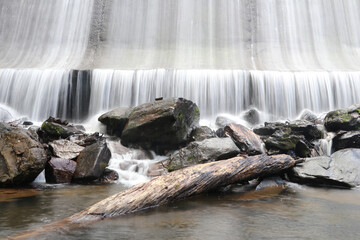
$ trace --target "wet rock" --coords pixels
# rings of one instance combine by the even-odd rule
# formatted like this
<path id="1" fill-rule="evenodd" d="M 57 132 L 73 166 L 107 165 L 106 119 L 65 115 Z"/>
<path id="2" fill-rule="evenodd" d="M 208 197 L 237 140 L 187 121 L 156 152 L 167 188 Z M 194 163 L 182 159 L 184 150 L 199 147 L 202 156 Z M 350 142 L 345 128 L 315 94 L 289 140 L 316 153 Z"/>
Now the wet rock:
<path id="1" fill-rule="evenodd" d="M 132 109 L 127 107 L 120 107 L 101 115 L 98 119 L 99 121 L 105 125 L 106 125 L 107 133 L 111 135 L 115 135 L 119 137 L 121 137 L 123 131 L 129 119 L 129 114 L 131 113 Z"/>
<path id="2" fill-rule="evenodd" d="M 89 135 L 85 134 L 76 134 L 69 137 L 69 140 L 74 143 L 80 146 L 84 147 L 89 146 L 99 141 L 101 141 L 105 139 L 102 135 L 101 137 L 98 132 L 96 132 L 94 133 Z"/>
<path id="3" fill-rule="evenodd" d="M 222 128 L 223 128 L 228 125 L 233 123 L 237 123 L 235 121 L 225 116 L 218 116 L 216 119 L 215 123 L 217 127 Z"/>
<path id="4" fill-rule="evenodd" d="M 52 142 L 49 143 L 55 156 L 65 159 L 73 159 L 77 157 L 84 148 L 84 147 L 78 145 L 68 140 L 62 139 L 58 140 L 56 140 Z"/>
<path id="5" fill-rule="evenodd" d="M 38 133 L 43 142 L 47 143 L 51 141 L 61 139 L 65 139 L 72 135 L 77 134 L 83 134 L 83 132 L 75 127 L 70 125 L 69 126 L 67 121 L 62 121 L 62 120 L 50 117 L 50 118 L 43 123 Z"/>
<path id="6" fill-rule="evenodd" d="M 225 135 L 225 131 L 224 128 L 220 128 L 218 129 L 217 129 L 215 133 L 217 137 L 222 138 L 228 137 Z"/>
<path id="7" fill-rule="evenodd" d="M 231 138 L 237 146 L 242 152 L 246 152 L 249 155 L 255 155 L 264 153 L 263 147 L 263 143 L 259 136 L 255 134 L 249 129 L 239 124 L 231 124 L 229 125 L 228 125 L 224 128 L 225 134 Z"/>
<path id="8" fill-rule="evenodd" d="M 167 173 L 168 173 L 167 167 L 168 165 L 168 159 L 152 164 L 149 168 L 147 174 L 148 177 L 154 177 L 163 175 Z"/>
<path id="9" fill-rule="evenodd" d="M 46 153 L 41 143 L 29 133 L 29 131 L 24 129 L 11 127 L 10 124 L 0 123 L 0 186 L 16 186 L 31 183 L 45 167 L 46 159 Z"/>
<path id="10" fill-rule="evenodd" d="M 25 126 L 29 126 L 33 125 L 33 122 L 29 121 L 24 121 L 22 124 Z"/>
<path id="11" fill-rule="evenodd" d="M 360 148 L 360 131 L 351 131 L 347 132 L 343 131 L 341 131 L 333 138 L 333 142 L 332 147 L 334 151 L 336 151 L 347 148 Z"/>
<path id="12" fill-rule="evenodd" d="M 248 123 L 252 125 L 256 125 L 260 123 L 260 114 L 258 110 L 253 108 L 254 109 L 249 109 L 248 111 L 244 112 L 242 116 L 244 120 L 248 122 Z"/>
<path id="13" fill-rule="evenodd" d="M 66 183 L 71 183 L 72 178 L 76 168 L 76 162 L 71 160 L 53 157 L 51 160 L 46 163 L 45 170 L 45 174 L 46 182 L 49 183 L 55 184 Z"/>
<path id="14" fill-rule="evenodd" d="M 227 159 L 235 156 L 240 153 L 239 149 L 230 138 L 212 138 L 197 142 L 193 142 L 178 151 L 170 158 L 168 168 L 169 172 L 193 165 L 203 163 Z"/>
<path id="15" fill-rule="evenodd" d="M 106 168 L 104 171 L 103 175 L 101 176 L 99 181 L 101 182 L 108 183 L 114 182 L 118 180 L 119 178 L 119 174 L 114 170 Z"/>
<path id="16" fill-rule="evenodd" d="M 340 187 L 346 188 L 355 187 L 360 185 L 360 149 L 344 149 L 334 153 L 330 157 L 324 156 L 320 157 L 308 158 L 300 165 L 293 168 L 293 173 L 289 175 L 291 180 L 295 182 L 303 183 L 313 185 L 327 186 Z"/>
<path id="17" fill-rule="evenodd" d="M 325 117 L 325 122 L 324 124 L 327 130 L 331 132 L 336 132 L 340 130 L 352 131 L 353 130 L 360 130 L 360 105 L 354 105 L 347 108 L 335 110 L 328 113 Z"/>
<path id="18" fill-rule="evenodd" d="M 176 149 L 186 144 L 190 139 L 190 134 L 193 129 L 198 126 L 200 114 L 196 104 L 188 100 L 181 98 L 171 98 L 144 104 L 134 108 L 129 116 L 129 120 L 123 131 L 121 138 L 123 144 L 127 146 L 139 147 L 143 149 L 154 150 L 159 153 L 163 153 L 167 150 Z"/>
<path id="19" fill-rule="evenodd" d="M 300 120 L 304 120 L 314 123 L 316 122 L 318 117 L 317 116 L 316 114 L 311 111 L 307 109 L 305 109 L 305 111 L 304 109 L 300 115 Z"/>
<path id="20" fill-rule="evenodd" d="M 210 128 L 206 126 L 202 126 L 194 129 L 191 133 L 191 139 L 195 141 L 201 141 L 207 139 L 216 137 L 216 135 L 214 131 Z"/>
<path id="21" fill-rule="evenodd" d="M 262 180 L 257 186 L 255 190 L 258 191 L 268 188 L 280 187 L 284 187 L 286 183 L 285 182 L 282 178 L 278 177 L 270 177 Z"/>
<path id="22" fill-rule="evenodd" d="M 85 148 L 80 154 L 77 159 L 77 164 L 75 172 L 73 178 L 74 181 L 92 181 L 98 179 L 103 173 L 108 164 L 111 157 L 111 153 L 107 146 L 106 141 L 102 141 L 91 145 Z"/>

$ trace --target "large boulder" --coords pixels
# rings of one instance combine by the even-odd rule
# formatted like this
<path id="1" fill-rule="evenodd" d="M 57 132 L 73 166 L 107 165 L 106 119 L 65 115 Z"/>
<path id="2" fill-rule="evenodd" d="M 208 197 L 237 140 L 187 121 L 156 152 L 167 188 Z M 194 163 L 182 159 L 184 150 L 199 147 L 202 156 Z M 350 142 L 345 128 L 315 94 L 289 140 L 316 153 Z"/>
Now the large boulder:
<path id="1" fill-rule="evenodd" d="M 347 188 L 359 186 L 360 184 L 360 149 L 344 149 L 334 153 L 330 157 L 324 156 L 311 158 L 307 158 L 302 164 L 293 168 L 293 174 L 290 175 L 290 179 L 295 182 L 304 183 L 312 185 L 321 185 Z"/>
<path id="2" fill-rule="evenodd" d="M 132 109 L 127 107 L 119 107 L 101 115 L 98 119 L 99 121 L 105 125 L 106 125 L 107 133 L 111 135 L 115 135 L 119 137 L 121 137 L 122 132 L 126 125 L 129 119 L 129 114 L 131 113 Z"/>
<path id="3" fill-rule="evenodd" d="M 333 141 L 332 147 L 334 151 L 336 151 L 347 148 L 360 148 L 360 131 L 351 131 L 347 132 L 345 131 L 341 131 L 333 138 L 332 143 Z"/>
<path id="4" fill-rule="evenodd" d="M 129 116 L 129 120 L 122 133 L 121 140 L 124 145 L 154 150 L 160 153 L 166 150 L 177 149 L 187 143 L 190 139 L 190 134 L 193 128 L 198 126 L 200 114 L 196 104 L 188 100 L 181 98 L 171 98 L 140 105 L 133 109 Z"/>
<path id="5" fill-rule="evenodd" d="M 225 134 L 231 138 L 237 146 L 242 152 L 246 152 L 249 155 L 254 155 L 263 154 L 264 152 L 263 143 L 259 136 L 254 133 L 249 129 L 239 124 L 229 124 L 224 128 Z"/>
<path id="6" fill-rule="evenodd" d="M 73 159 L 77 157 L 84 148 L 84 147 L 78 145 L 68 140 L 63 139 L 57 140 L 49 143 L 49 144 L 51 147 L 54 155 L 60 158 L 69 159 Z"/>
<path id="7" fill-rule="evenodd" d="M 101 177 L 105 169 L 106 168 L 111 157 L 111 153 L 107 146 L 106 141 L 100 141 L 85 148 L 80 154 L 77 159 L 77 164 L 75 172 L 73 178 L 74 181 L 82 182 L 87 181 L 92 181 L 97 179 Z"/>
<path id="8" fill-rule="evenodd" d="M 250 124 L 252 125 L 256 125 L 260 123 L 260 114 L 258 110 L 254 108 L 248 110 L 243 113 L 242 114 L 242 118 Z"/>
<path id="9" fill-rule="evenodd" d="M 351 131 L 352 130 L 360 130 L 360 105 L 352 105 L 350 107 L 329 112 L 326 116 L 325 118 L 325 122 L 324 124 L 327 130 L 331 132 L 335 132 L 341 130 Z"/>
<path id="10" fill-rule="evenodd" d="M 40 137 L 41 138 L 43 142 L 47 143 L 51 141 L 61 139 L 65 139 L 72 135 L 77 134 L 83 134 L 83 131 L 78 127 L 71 125 L 69 125 L 67 121 L 63 121 L 59 119 L 51 117 L 45 121 L 42 125 L 38 132 Z"/>
<path id="11" fill-rule="evenodd" d="M 226 159 L 234 157 L 240 153 L 239 149 L 234 143 L 231 138 L 211 138 L 201 141 L 197 142 L 193 142 L 176 152 L 169 160 L 168 171 L 172 171 L 197 164 L 209 162 Z"/>
<path id="12" fill-rule="evenodd" d="M 65 159 L 52 157 L 51 160 L 46 163 L 45 170 L 45 174 L 46 182 L 49 183 L 57 184 L 64 183 L 71 183 L 72 178 L 76 168 L 76 161 Z"/>
<path id="13" fill-rule="evenodd" d="M 35 179 L 44 168 L 46 161 L 46 153 L 41 143 L 31 134 L 26 129 L 14 128 L 7 124 L 0 123 L 0 186 L 15 186 L 30 183 L 35 180 Z"/>

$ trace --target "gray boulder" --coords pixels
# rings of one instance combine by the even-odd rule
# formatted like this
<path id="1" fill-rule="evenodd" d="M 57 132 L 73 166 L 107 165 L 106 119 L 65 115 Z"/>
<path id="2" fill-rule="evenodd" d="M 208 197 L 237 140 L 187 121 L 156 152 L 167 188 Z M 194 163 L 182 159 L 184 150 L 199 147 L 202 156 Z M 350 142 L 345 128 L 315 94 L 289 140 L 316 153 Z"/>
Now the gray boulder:
<path id="1" fill-rule="evenodd" d="M 186 144 L 190 139 L 190 134 L 193 129 L 198 126 L 200 115 L 199 110 L 195 103 L 182 98 L 170 98 L 141 105 L 133 109 L 129 116 L 129 120 L 122 133 L 121 139 L 123 144 L 137 148 L 138 147 L 145 149 L 154 150 L 159 153 L 162 153 L 167 150 L 176 149 Z"/>
<path id="2" fill-rule="evenodd" d="M 202 126 L 194 129 L 191 133 L 191 139 L 195 141 L 200 141 L 211 138 L 215 138 L 216 136 L 215 132 L 210 128 L 206 126 Z"/>
<path id="3" fill-rule="evenodd" d="M 41 143 L 27 130 L 19 128 L 14 128 L 7 124 L 0 123 L 0 186 L 16 186 L 31 183 L 45 167 L 46 159 L 46 153 Z"/>
<path id="4" fill-rule="evenodd" d="M 105 125 L 106 125 L 107 133 L 111 135 L 115 135 L 119 137 L 121 137 L 123 131 L 129 119 L 129 114 L 131 113 L 132 109 L 127 107 L 121 107 L 114 109 L 102 115 L 98 118 L 99 121 Z"/>
<path id="5" fill-rule="evenodd" d="M 324 124 L 327 130 L 331 132 L 335 132 L 341 130 L 351 131 L 352 130 L 359 130 L 360 128 L 360 105 L 352 105 L 350 107 L 329 112 L 326 116 L 325 118 L 325 122 Z"/>
<path id="6" fill-rule="evenodd" d="M 242 118 L 250 124 L 252 125 L 256 125 L 260 123 L 260 114 L 258 110 L 254 108 L 253 108 L 246 111 L 242 114 Z"/>
<path id="7" fill-rule="evenodd" d="M 78 145 L 68 140 L 62 139 L 58 140 L 56 140 L 52 142 L 49 143 L 53 151 L 54 155 L 60 158 L 67 159 L 73 159 L 77 157 L 84 148 L 84 147 Z"/>
<path id="8" fill-rule="evenodd" d="M 264 152 L 263 143 L 259 136 L 254 133 L 249 129 L 239 124 L 229 124 L 231 125 L 227 125 L 224 129 L 226 135 L 232 139 L 239 149 L 243 152 L 245 152 L 249 155 L 254 155 L 263 154 Z"/>
<path id="9" fill-rule="evenodd" d="M 239 149 L 230 138 L 212 138 L 197 142 L 193 142 L 178 151 L 170 158 L 168 168 L 168 172 L 172 171 L 197 164 L 209 162 L 226 159 L 234 157 L 240 153 Z"/>
<path id="10" fill-rule="evenodd" d="M 235 121 L 225 116 L 218 116 L 215 121 L 216 126 L 219 128 L 223 128 L 227 125 L 234 123 L 236 123 Z"/>
<path id="11" fill-rule="evenodd" d="M 332 147 L 334 151 L 336 151 L 347 148 L 360 148 L 360 131 L 351 131 L 347 132 L 343 131 L 341 131 L 333 138 L 332 143 L 333 141 Z"/>
<path id="12" fill-rule="evenodd" d="M 72 178 L 76 168 L 76 162 L 71 160 L 53 157 L 51 160 L 46 163 L 45 170 L 45 174 L 46 182 L 49 183 L 57 184 L 64 183 L 71 183 Z"/>
<path id="13" fill-rule="evenodd" d="M 360 185 L 360 149 L 344 149 L 334 153 L 330 157 L 324 156 L 320 157 L 308 158 L 300 165 L 293 168 L 293 172 L 290 176 L 291 180 L 296 182 L 309 184 L 312 185 L 323 185 L 328 186 L 348 188 L 355 187 Z"/>
<path id="14" fill-rule="evenodd" d="M 86 181 L 92 181 L 97 179 L 101 177 L 105 169 L 106 168 L 111 157 L 111 153 L 107 146 L 106 141 L 101 141 L 91 145 L 85 148 L 80 154 L 77 159 L 77 164 L 73 179 L 75 181 L 81 182 Z"/>

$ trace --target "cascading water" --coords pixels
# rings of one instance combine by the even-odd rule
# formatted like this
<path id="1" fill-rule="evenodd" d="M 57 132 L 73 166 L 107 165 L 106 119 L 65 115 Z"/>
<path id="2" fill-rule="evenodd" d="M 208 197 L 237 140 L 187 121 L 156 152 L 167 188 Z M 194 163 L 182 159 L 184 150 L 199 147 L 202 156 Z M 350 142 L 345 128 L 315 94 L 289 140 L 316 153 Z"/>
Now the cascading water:
<path id="1" fill-rule="evenodd" d="M 196 0 L 11 0 L 0 0 L 0 104 L 5 120 L 5 109 L 9 108 L 36 121 L 42 121 L 50 115 L 77 121 L 81 121 L 96 114 L 117 106 L 132 106 L 152 100 L 156 97 L 185 97 L 197 103 L 203 117 L 212 119 L 221 112 L 236 115 L 251 107 L 259 109 L 264 120 L 289 119 L 296 117 L 304 108 L 318 113 L 360 102 L 360 38 L 360 2 L 356 0 Z"/>

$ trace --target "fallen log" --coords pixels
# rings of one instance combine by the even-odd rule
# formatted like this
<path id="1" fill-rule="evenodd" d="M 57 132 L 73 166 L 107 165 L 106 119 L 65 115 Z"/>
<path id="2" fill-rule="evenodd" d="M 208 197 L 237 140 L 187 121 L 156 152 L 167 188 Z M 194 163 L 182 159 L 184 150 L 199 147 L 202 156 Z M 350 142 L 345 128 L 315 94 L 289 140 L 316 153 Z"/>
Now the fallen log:
<path id="1" fill-rule="evenodd" d="M 156 177 L 145 183 L 139 184 L 127 190 L 121 192 L 101 201 L 85 210 L 63 220 L 45 226 L 41 229 L 27 232 L 11 238 L 14 239 L 20 239 L 30 237 L 59 228 L 69 228 L 83 225 L 88 223 L 106 218 L 128 214 L 170 203 L 174 201 L 202 193 L 219 187 L 260 177 L 277 174 L 291 167 L 295 164 L 295 160 L 287 155 L 276 155 L 272 156 L 262 155 L 257 155 L 245 159 L 240 157 L 230 159 L 211 163 L 201 164 L 178 170 L 162 176 Z"/>

